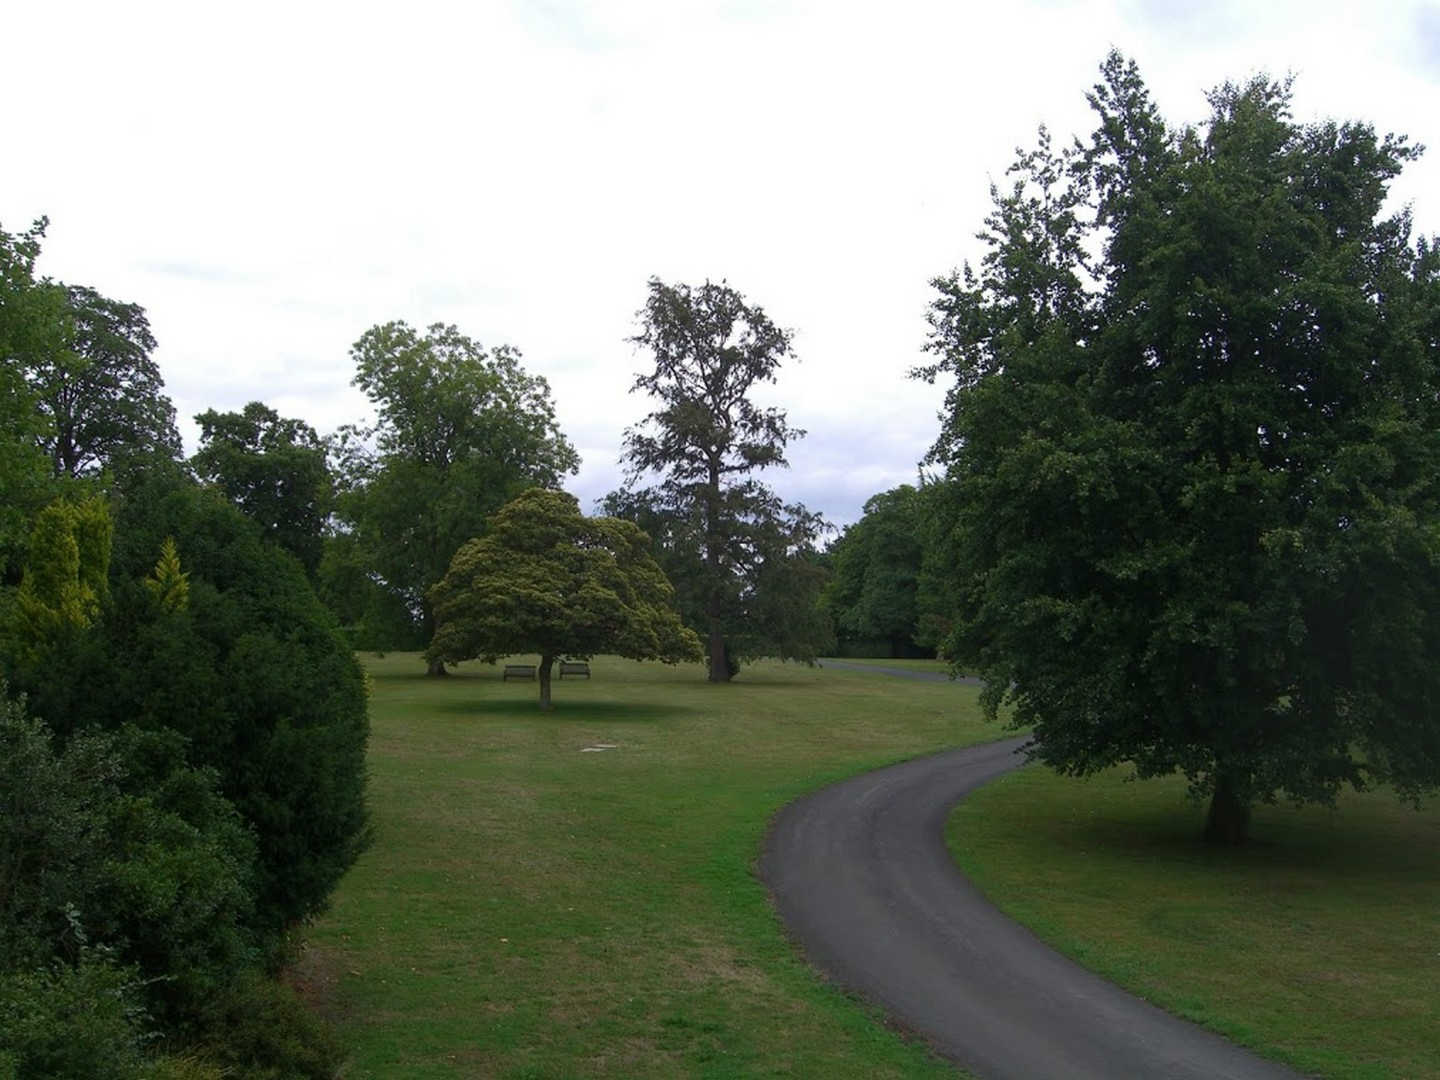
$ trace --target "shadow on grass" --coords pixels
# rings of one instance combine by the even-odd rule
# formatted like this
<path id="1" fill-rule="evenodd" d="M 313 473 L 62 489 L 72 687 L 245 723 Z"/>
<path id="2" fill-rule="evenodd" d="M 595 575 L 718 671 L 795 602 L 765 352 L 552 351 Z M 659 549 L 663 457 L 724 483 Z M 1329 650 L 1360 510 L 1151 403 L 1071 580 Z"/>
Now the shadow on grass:
<path id="1" fill-rule="evenodd" d="M 1440 866 L 1433 853 L 1433 827 L 1423 815 L 1406 813 L 1377 817 L 1355 808 L 1349 813 L 1312 805 L 1299 810 L 1286 806 L 1257 806 L 1249 840 L 1237 847 L 1209 845 L 1201 838 L 1204 804 L 1187 801 L 1177 806 L 1126 812 L 1110 806 L 1081 819 L 1031 820 L 1032 828 L 1060 850 L 1079 850 L 1106 857 L 1228 873 L 1263 871 L 1325 871 L 1340 867 L 1349 872 L 1405 878 L 1418 872 L 1432 879 Z"/>
<path id="2" fill-rule="evenodd" d="M 624 702 L 556 699 L 551 712 L 542 712 L 534 698 L 485 698 L 473 700 L 454 700 L 431 703 L 428 707 L 431 712 L 460 716 L 504 716 L 510 719 L 535 719 L 551 721 L 618 722 L 655 722 L 693 715 L 695 710 L 681 706 L 661 705 L 648 702 Z"/>

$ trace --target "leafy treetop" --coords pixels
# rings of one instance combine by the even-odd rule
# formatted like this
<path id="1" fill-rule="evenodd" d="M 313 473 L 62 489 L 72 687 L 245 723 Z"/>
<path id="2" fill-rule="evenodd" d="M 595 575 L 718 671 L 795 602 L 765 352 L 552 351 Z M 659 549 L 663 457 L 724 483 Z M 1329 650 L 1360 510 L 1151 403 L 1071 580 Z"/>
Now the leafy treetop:
<path id="1" fill-rule="evenodd" d="M 553 660 L 562 656 L 584 658 L 601 652 L 670 663 L 701 658 L 699 640 L 672 609 L 673 591 L 652 556 L 648 538 L 632 523 L 614 518 L 592 518 L 581 515 L 575 498 L 565 493 L 536 488 L 524 493 L 497 512 L 486 535 L 470 541 L 458 551 L 445 578 L 430 591 L 438 625 L 428 656 L 449 663 L 477 657 L 488 662 L 515 652 L 540 654 L 541 707 L 549 708 L 549 675 Z"/>
<path id="2" fill-rule="evenodd" d="M 29 383 L 50 426 L 42 438 L 57 477 L 92 474 L 109 465 L 157 456 L 174 461 L 181 453 L 173 406 L 163 392 L 163 379 L 151 355 L 156 345 L 143 307 L 113 300 L 86 286 L 65 286 L 67 333 L 61 347 L 35 353 L 26 359 Z"/>
<path id="3" fill-rule="evenodd" d="M 770 654 L 809 660 L 826 633 L 814 610 L 821 576 L 807 557 L 825 524 L 800 505 L 787 506 L 751 474 L 766 467 L 785 465 L 785 445 L 805 432 L 790 426 L 783 410 L 758 407 L 748 395 L 758 383 L 774 381 L 781 361 L 792 355 L 791 335 L 725 283 L 706 282 L 698 288 L 650 279 L 647 302 L 639 314 L 642 330 L 631 340 L 654 355 L 654 370 L 638 374 L 632 388 L 656 397 L 661 406 L 624 434 L 624 454 L 628 465 L 627 488 L 609 497 L 606 507 L 646 523 L 660 542 L 664 563 L 687 602 L 685 617 L 708 637 L 709 679 L 726 682 L 735 672 L 737 658 Z M 647 475 L 658 478 L 648 487 L 638 486 Z"/>
<path id="4" fill-rule="evenodd" d="M 283 417 L 262 402 L 250 402 L 239 413 L 209 410 L 194 417 L 200 426 L 201 448 L 190 461 L 199 478 L 216 484 L 246 515 L 259 523 L 268 538 L 297 557 L 313 578 L 321 561 L 325 527 L 333 502 L 333 481 L 327 461 L 327 446 L 311 426 L 301 420 Z"/>
<path id="5" fill-rule="evenodd" d="M 383 594 L 369 599 L 339 596 L 340 606 L 387 611 L 404 624 L 380 632 L 399 641 L 414 635 L 428 642 L 434 628 L 426 592 L 441 579 L 460 545 L 484 532 L 489 515 L 529 486 L 557 487 L 563 474 L 578 469 L 579 456 L 558 429 L 547 380 L 523 371 L 518 350 L 505 346 L 487 350 L 452 326 L 433 324 L 422 334 L 400 321 L 367 330 L 351 350 L 356 364 L 355 382 L 377 407 L 378 425 L 372 429 L 344 429 L 339 442 L 340 515 L 352 530 L 337 546 L 328 579 L 355 583 Z"/>

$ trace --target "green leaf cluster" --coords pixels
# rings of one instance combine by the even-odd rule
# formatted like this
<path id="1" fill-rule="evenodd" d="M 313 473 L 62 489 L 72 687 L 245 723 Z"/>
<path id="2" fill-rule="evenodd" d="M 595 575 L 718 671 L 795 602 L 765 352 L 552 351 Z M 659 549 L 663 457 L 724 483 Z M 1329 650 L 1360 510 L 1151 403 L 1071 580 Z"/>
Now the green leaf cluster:
<path id="1" fill-rule="evenodd" d="M 151 574 L 144 579 L 144 585 L 161 609 L 168 612 L 184 611 L 189 601 L 189 575 L 181 569 L 180 559 L 173 537 L 167 537 L 162 543 L 160 556 Z"/>
<path id="2" fill-rule="evenodd" d="M 358 625 L 359 641 L 371 647 L 421 647 L 432 638 L 435 623 L 427 592 L 442 578 L 460 546 L 484 532 L 490 515 L 530 486 L 557 487 L 563 475 L 577 470 L 579 457 L 559 430 L 547 381 L 522 369 L 519 350 L 504 345 L 488 350 L 452 326 L 436 323 L 422 333 L 402 322 L 391 322 L 368 330 L 350 350 L 356 365 L 355 383 L 375 405 L 379 420 L 373 428 L 344 428 L 332 447 L 341 490 L 337 507 L 342 529 L 327 553 L 321 575 L 322 592 L 347 625 Z"/>
<path id="3" fill-rule="evenodd" d="M 38 647 L 65 634 L 87 628 L 95 621 L 107 592 L 112 528 L 109 512 L 102 499 L 94 498 L 79 503 L 61 499 L 44 508 L 37 516 L 28 545 L 29 555 L 16 599 L 20 623 L 18 634 L 27 647 Z"/>
<path id="4" fill-rule="evenodd" d="M 651 553 L 649 540 L 633 523 L 609 517 L 593 518 L 581 515 L 573 495 L 536 488 L 511 501 L 494 516 L 487 534 L 470 541 L 457 552 L 445 577 L 429 592 L 438 626 L 428 654 L 433 660 L 452 662 L 475 658 L 490 661 L 516 652 L 541 654 L 544 677 L 556 657 L 587 658 L 598 653 L 673 663 L 701 658 L 700 642 L 672 608 L 673 591 Z"/>
<path id="5" fill-rule="evenodd" d="M 262 402 L 250 402 L 239 412 L 206 411 L 194 417 L 200 428 L 200 448 L 189 462 L 200 480 L 213 484 L 244 513 L 259 524 L 268 539 L 296 557 L 313 580 L 321 561 L 328 521 L 334 502 L 334 481 L 327 458 L 327 446 L 311 426 L 301 420 L 283 417 Z"/>

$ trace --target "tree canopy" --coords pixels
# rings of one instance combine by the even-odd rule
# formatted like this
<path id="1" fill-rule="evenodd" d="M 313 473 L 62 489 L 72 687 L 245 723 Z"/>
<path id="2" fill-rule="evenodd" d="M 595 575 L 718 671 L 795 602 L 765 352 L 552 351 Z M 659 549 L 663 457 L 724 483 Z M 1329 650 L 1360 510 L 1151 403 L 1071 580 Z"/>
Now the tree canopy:
<path id="1" fill-rule="evenodd" d="M 558 429 L 547 380 L 524 372 L 518 351 L 506 345 L 487 350 L 454 327 L 435 323 L 423 335 L 401 321 L 369 329 L 351 349 L 357 367 L 354 381 L 376 405 L 379 423 L 372 429 L 349 429 L 340 443 L 340 515 L 349 531 L 338 540 L 326 574 L 326 588 L 337 604 L 373 621 L 366 640 L 391 647 L 429 641 L 435 628 L 426 592 L 443 577 L 458 547 L 484 531 L 488 516 L 529 486 L 553 487 L 578 468 L 579 456 Z M 378 618 L 388 619 L 390 625 L 374 626 Z"/>
<path id="2" fill-rule="evenodd" d="M 512 653 L 539 653 L 540 707 L 550 708 L 550 675 L 555 658 L 584 659 L 601 652 L 637 659 L 654 659 L 669 663 L 702 658 L 699 639 L 685 626 L 672 606 L 674 592 L 651 554 L 649 540 L 634 523 L 610 517 L 592 518 L 581 514 L 573 495 L 535 488 L 524 493 L 497 512 L 486 535 L 468 542 L 457 552 L 445 577 L 430 591 L 438 625 L 428 656 L 447 663 L 476 658 L 490 661 Z"/>
<path id="3" fill-rule="evenodd" d="M 200 428 L 200 449 L 190 460 L 199 478 L 214 484 L 243 512 L 258 523 L 271 541 L 294 555 L 313 578 L 322 558 L 326 525 L 333 503 L 333 479 L 328 465 L 326 444 L 310 425 L 301 420 L 283 417 L 262 402 L 250 402 L 239 413 L 209 410 L 194 417 Z"/>
<path id="4" fill-rule="evenodd" d="M 824 602 L 836 624 L 836 633 L 844 640 L 883 644 L 890 656 L 904 656 L 920 652 L 916 642 L 920 615 L 919 584 L 925 552 L 921 510 L 921 492 L 911 485 L 903 485 L 867 499 L 862 518 L 843 533 L 829 549 L 833 559 L 833 574 L 825 589 Z"/>
<path id="5" fill-rule="evenodd" d="M 790 335 L 728 285 L 708 282 L 697 288 L 650 279 L 647 303 L 639 314 L 641 329 L 632 341 L 654 355 L 654 370 L 638 374 L 631 389 L 658 398 L 659 407 L 624 435 L 627 488 L 606 498 L 606 510 L 635 519 L 658 539 L 662 564 L 677 584 L 686 621 L 707 639 L 710 680 L 729 681 L 739 660 L 767 654 L 812 661 L 829 632 L 815 605 L 824 574 L 811 558 L 824 521 L 800 505 L 786 505 L 752 474 L 763 468 L 784 465 L 786 444 L 805 433 L 789 425 L 783 410 L 758 407 L 748 395 L 757 384 L 774 381 L 781 362 L 792 354 Z"/>
<path id="6" fill-rule="evenodd" d="M 173 406 L 163 392 L 163 380 L 151 355 L 156 345 L 143 307 L 113 300 L 85 286 L 64 286 L 67 331 L 60 347 L 32 353 L 27 359 L 27 378 L 49 426 L 41 438 L 56 475 L 73 477 L 93 473 L 123 457 L 129 459 L 157 456 L 173 460 L 181 454 Z"/>
<path id="7" fill-rule="evenodd" d="M 1160 117 L 1134 65 L 1112 54 L 1090 98 L 1098 123 L 1090 139 L 1058 152 L 1046 135 L 1018 160 L 981 234 L 990 248 L 978 267 L 936 280 L 930 377 L 952 376 L 945 424 L 933 456 L 947 467 L 946 537 L 956 560 L 956 625 L 946 647 L 987 679 L 986 708 L 1012 700 L 1014 724 L 1034 727 L 1034 755 L 1062 771 L 1081 775 L 1128 760 L 1141 778 L 1181 771 L 1210 802 L 1206 835 L 1222 842 L 1242 839 L 1254 800 L 1332 800 L 1339 787 L 1385 780 L 1412 797 L 1440 782 L 1440 261 L 1433 243 L 1412 240 L 1408 211 L 1384 215 L 1387 184 L 1418 151 L 1361 123 L 1297 124 L 1289 113 L 1289 85 L 1259 78 L 1212 92 L 1210 118 L 1198 128 L 1170 126 Z"/>

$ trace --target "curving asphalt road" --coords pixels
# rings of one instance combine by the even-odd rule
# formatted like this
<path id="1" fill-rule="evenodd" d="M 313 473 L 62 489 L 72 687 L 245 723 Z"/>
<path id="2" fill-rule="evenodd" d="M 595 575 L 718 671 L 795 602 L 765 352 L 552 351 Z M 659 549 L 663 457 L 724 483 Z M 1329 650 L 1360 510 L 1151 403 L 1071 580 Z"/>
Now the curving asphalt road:
<path id="1" fill-rule="evenodd" d="M 942 837 L 949 810 L 969 791 L 1022 763 L 1023 739 L 1011 739 L 917 759 L 844 781 L 788 805 L 776 816 L 758 867 L 782 919 L 811 962 L 838 983 L 877 1004 L 904 1027 L 920 1034 L 945 1056 L 984 1078 L 1095 1080 L 1151 1077 L 1184 1080 L 1293 1080 L 1297 1075 L 1141 1001 L 1066 959 L 999 912 L 957 869 Z"/>

